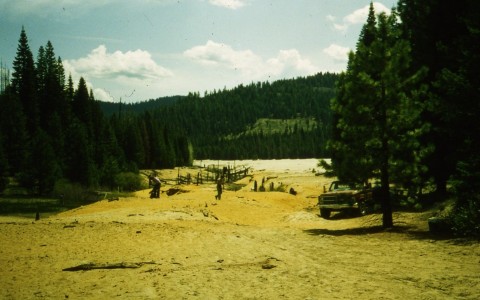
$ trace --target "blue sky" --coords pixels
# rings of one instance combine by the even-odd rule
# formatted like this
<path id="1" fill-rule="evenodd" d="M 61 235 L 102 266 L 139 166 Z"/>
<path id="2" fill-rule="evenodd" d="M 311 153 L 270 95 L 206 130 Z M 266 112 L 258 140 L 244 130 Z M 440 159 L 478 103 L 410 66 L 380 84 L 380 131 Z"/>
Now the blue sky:
<path id="1" fill-rule="evenodd" d="M 185 95 L 189 93 L 211 91 L 259 81 L 267 81 L 311 75 L 320 72 L 340 72 L 346 68 L 348 50 L 355 47 L 361 27 L 366 19 L 370 0 L 95 0 L 0 0 L 0 58 L 10 69 L 15 56 L 21 29 L 25 27 L 31 50 L 36 58 L 39 47 L 51 40 L 56 54 L 62 58 L 67 74 L 71 74 L 76 84 L 82 75 L 99 100 L 133 102 L 174 95 Z M 389 12 L 396 4 L 397 0 L 381 0 L 374 2 L 376 12 Z"/>

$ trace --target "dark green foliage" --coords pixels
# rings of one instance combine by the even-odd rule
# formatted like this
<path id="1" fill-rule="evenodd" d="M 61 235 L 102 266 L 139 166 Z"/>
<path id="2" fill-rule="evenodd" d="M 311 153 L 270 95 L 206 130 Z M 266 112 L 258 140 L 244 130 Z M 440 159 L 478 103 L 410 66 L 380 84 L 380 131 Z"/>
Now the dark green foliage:
<path id="1" fill-rule="evenodd" d="M 7 185 L 9 180 L 8 179 L 8 168 L 9 170 L 7 156 L 4 149 L 4 143 L 2 135 L 0 131 L 0 194 L 3 192 Z"/>
<path id="2" fill-rule="evenodd" d="M 369 178 L 381 178 L 383 205 L 387 204 L 389 183 L 409 189 L 409 197 L 414 196 L 418 199 L 443 199 L 447 194 L 447 184 L 450 180 L 456 205 L 450 220 L 457 234 L 478 235 L 480 226 L 479 213 L 480 175 L 478 171 L 479 165 L 480 144 L 478 140 L 480 107 L 480 72 L 480 5 L 478 1 L 464 0 L 452 5 L 446 1 L 434 0 L 423 1 L 409 0 L 399 0 L 399 10 L 402 21 L 398 23 L 390 17 L 380 15 L 375 24 L 372 17 L 372 5 L 367 23 L 362 30 L 355 54 L 351 52 L 347 72 L 340 77 L 336 99 L 332 103 L 334 125 L 331 144 L 333 168 L 339 177 L 349 180 L 365 180 Z M 433 182 L 436 188 L 435 197 L 421 197 L 422 189 L 428 186 L 429 182 Z M 390 217 L 386 219 L 386 211 L 384 207 L 384 225 L 392 225 Z"/>
<path id="3" fill-rule="evenodd" d="M 420 139 L 428 129 L 428 124 L 422 123 L 421 116 L 424 109 L 422 102 L 425 96 L 425 90 L 416 84 L 422 76 L 422 71 L 410 73 L 410 48 L 408 43 L 400 38 L 400 32 L 396 13 L 393 9 L 391 16 L 380 14 L 376 23 L 372 3 L 369 18 L 363 28 L 355 53 L 350 54 L 347 72 L 343 73 L 338 86 L 339 93 L 332 103 L 332 107 L 335 113 L 335 131 L 330 146 L 334 154 L 332 160 L 334 169 L 341 181 L 366 182 L 373 177 L 381 182 L 381 195 L 384 227 L 393 227 L 389 187 L 392 182 L 403 186 L 414 187 L 420 184 L 419 178 L 423 170 L 420 162 L 425 151 L 420 146 Z"/>
<path id="4" fill-rule="evenodd" d="M 428 75 L 423 80 L 429 87 L 431 97 L 427 100 L 429 109 L 422 117 L 431 124 L 432 129 L 422 142 L 435 144 L 434 151 L 425 159 L 429 172 L 425 175 L 434 179 L 437 199 L 442 199 L 447 196 L 447 188 L 449 180 L 453 179 L 454 196 L 458 200 L 453 215 L 453 223 L 457 233 L 473 233 L 478 235 L 479 222 L 478 213 L 480 206 L 478 199 L 480 193 L 478 167 L 478 159 L 480 152 L 478 141 L 480 105 L 480 2 L 473 0 L 463 0 L 453 3 L 437 0 L 420 1 L 412 0 L 400 0 L 399 5 L 405 37 L 412 45 L 413 67 L 428 67 Z"/>
<path id="5" fill-rule="evenodd" d="M 25 160 L 27 153 L 27 148 L 26 146 L 28 138 L 26 126 L 25 116 L 23 112 L 23 108 L 17 96 L 9 91 L 0 96 L 1 105 L 0 106 L 0 130 L 3 140 L 3 150 L 8 162 L 8 169 L 3 171 L 10 175 L 14 175 L 17 170 L 21 170 L 25 165 Z"/>
<path id="6" fill-rule="evenodd" d="M 97 192 L 93 192 L 84 186 L 79 183 L 72 183 L 65 179 L 61 179 L 56 182 L 54 186 L 53 196 L 57 198 L 61 206 L 69 208 L 91 203 L 101 199 Z"/>
<path id="7" fill-rule="evenodd" d="M 413 68 L 427 67 L 428 71 L 427 75 L 424 79 L 424 83 L 429 85 L 430 95 L 428 102 L 429 110 L 422 116 L 431 124 L 432 130 L 425 138 L 425 142 L 435 144 L 434 150 L 428 157 L 426 161 L 429 171 L 426 175 L 433 178 L 436 185 L 437 195 L 442 198 L 446 196 L 448 179 L 455 171 L 456 163 L 461 157 L 459 144 L 461 144 L 464 137 L 460 130 L 464 128 L 462 112 L 467 108 L 467 100 L 478 98 L 478 96 L 465 94 L 469 89 L 463 89 L 461 79 L 464 68 L 474 68 L 478 70 L 478 65 L 474 65 L 472 60 L 468 65 L 460 61 L 466 58 L 478 57 L 478 52 L 474 50 L 475 43 L 473 38 L 475 34 L 467 20 L 478 23 L 479 13 L 478 1 L 466 0 L 457 1 L 454 5 L 446 1 L 436 0 L 419 1 L 413 0 L 399 0 L 399 10 L 401 14 L 404 36 L 412 45 Z M 471 78 L 478 78 L 478 71 L 476 73 Z"/>
<path id="8" fill-rule="evenodd" d="M 309 77 L 278 81 L 273 83 L 255 83 L 245 86 L 241 85 L 231 90 L 214 91 L 202 97 L 197 93 L 192 93 L 185 97 L 172 97 L 135 104 L 118 103 L 114 104 L 101 103 L 102 109 L 111 114 L 110 121 L 118 141 L 130 166 L 141 168 L 169 168 L 182 165 L 190 165 L 194 159 L 300 158 L 326 156 L 325 145 L 330 133 L 330 114 L 329 101 L 335 94 L 334 88 L 337 74 L 324 73 Z M 156 108 L 148 110 L 147 106 Z"/>
<path id="9" fill-rule="evenodd" d="M 79 121 L 73 121 L 67 131 L 65 139 L 66 165 L 65 174 L 66 178 L 72 182 L 80 183 L 85 186 L 95 185 L 96 184 L 94 171 L 96 170 L 92 158 L 92 150 L 91 143 L 89 142 L 87 130 L 85 125 Z"/>
<path id="10" fill-rule="evenodd" d="M 146 187 L 142 185 L 142 177 L 137 173 L 127 172 L 123 172 L 118 174 L 115 176 L 115 182 L 116 186 L 121 190 L 119 191 L 134 191 L 139 190 Z"/>
<path id="11" fill-rule="evenodd" d="M 28 44 L 28 39 L 23 27 L 22 29 L 17 50 L 16 57 L 13 63 L 13 69 L 11 83 L 12 93 L 17 96 L 22 106 L 22 110 L 26 118 L 26 125 L 27 130 L 30 135 L 36 131 L 39 124 L 39 108 L 36 91 L 36 73 L 33 55 Z"/>
<path id="12" fill-rule="evenodd" d="M 191 144 L 183 131 L 171 128 L 161 121 L 148 117 L 145 121 L 141 115 L 121 114 L 105 118 L 99 103 L 94 97 L 93 92 L 89 91 L 85 80 L 80 78 L 76 90 L 71 76 L 65 81 L 65 74 L 61 59 L 55 56 L 53 45 L 50 41 L 39 49 L 36 64 L 30 49 L 25 31 L 22 27 L 16 57 L 14 61 L 11 84 L 3 84 L 5 73 L 2 66 L 2 88 L 0 92 L 0 137 L 2 146 L 0 150 L 0 188 L 3 190 L 9 176 L 16 176 L 22 189 L 35 194 L 46 195 L 54 193 L 55 183 L 67 179 L 73 186 L 80 185 L 79 189 L 103 187 L 114 188 L 118 187 L 117 174 L 127 171 L 138 172 L 138 168 L 152 168 L 171 167 L 192 163 Z"/>
<path id="13" fill-rule="evenodd" d="M 13 215 L 22 216 L 30 218 L 34 218 L 36 216 L 36 212 L 40 214 L 41 218 L 44 218 L 48 216 L 65 210 L 65 205 L 63 205 L 59 199 L 55 198 L 34 197 L 30 196 L 26 197 L 21 195 L 9 196 L 8 195 L 0 198 L 0 215 Z"/>
<path id="14" fill-rule="evenodd" d="M 453 178 L 452 183 L 456 199 L 456 204 L 453 212 L 451 216 L 451 224 L 452 222 L 454 232 L 458 235 L 472 235 L 478 237 L 480 237 L 480 170 L 480 159 L 477 155 L 476 157 L 471 157 L 458 163 L 456 175 Z"/>
<path id="15" fill-rule="evenodd" d="M 334 86 L 338 75 L 327 73 L 308 77 L 274 82 L 255 83 L 245 86 L 241 85 L 231 90 L 214 91 L 202 97 L 197 93 L 189 94 L 186 98 L 178 99 L 174 104 L 162 106 L 152 112 L 152 118 L 163 124 L 172 135 L 187 135 L 188 141 L 181 137 L 175 141 L 171 140 L 166 145 L 167 149 L 163 149 L 167 154 L 172 151 L 170 147 L 186 161 L 190 160 L 191 150 L 186 151 L 185 145 L 191 145 L 196 159 L 208 159 L 286 158 L 317 157 L 326 155 L 325 148 L 326 140 L 330 133 L 330 116 L 329 101 L 335 95 Z M 291 127 L 285 125 L 280 132 L 266 127 L 259 130 L 252 130 L 259 119 L 272 120 L 300 120 L 296 123 L 312 121 L 310 126 L 296 127 L 291 122 Z"/>
<path id="16" fill-rule="evenodd" d="M 18 175 L 20 184 L 25 187 L 31 193 L 41 195 L 49 194 L 53 189 L 55 181 L 59 179 L 61 173 L 58 158 L 55 153 L 51 144 L 51 138 L 40 128 L 33 137 L 27 144 L 28 153 L 25 162 L 26 167 Z"/>

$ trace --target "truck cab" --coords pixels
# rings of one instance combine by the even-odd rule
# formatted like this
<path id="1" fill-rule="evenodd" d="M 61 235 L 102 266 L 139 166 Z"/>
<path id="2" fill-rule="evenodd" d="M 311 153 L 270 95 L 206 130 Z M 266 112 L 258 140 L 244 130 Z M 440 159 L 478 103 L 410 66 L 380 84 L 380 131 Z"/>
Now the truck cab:
<path id="1" fill-rule="evenodd" d="M 321 217 L 327 219 L 330 217 L 332 211 L 354 211 L 364 215 L 370 212 L 373 208 L 372 189 L 361 184 L 341 182 L 342 181 L 333 181 L 330 185 L 328 189 L 324 185 L 324 192 L 318 198 L 318 204 Z"/>

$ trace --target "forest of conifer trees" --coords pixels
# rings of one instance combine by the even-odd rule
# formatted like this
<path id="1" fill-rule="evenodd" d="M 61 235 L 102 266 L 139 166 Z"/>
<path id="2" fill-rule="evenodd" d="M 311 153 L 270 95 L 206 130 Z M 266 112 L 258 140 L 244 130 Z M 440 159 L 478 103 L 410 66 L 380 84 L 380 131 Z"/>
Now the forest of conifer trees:
<path id="1" fill-rule="evenodd" d="M 70 76 L 66 77 L 60 57 L 56 57 L 51 41 L 39 48 L 36 60 L 29 47 L 26 32 L 22 29 L 11 76 L 1 93 L 1 110 L 0 137 L 2 143 L 0 154 L 2 189 L 12 178 L 32 194 L 47 195 L 52 193 L 56 182 L 64 180 L 87 187 L 98 187 L 113 188 L 118 186 L 117 175 L 123 173 L 137 173 L 139 169 L 154 169 L 190 165 L 194 159 L 299 158 L 311 158 L 326 155 L 325 146 L 329 136 L 331 121 L 329 103 L 334 94 L 337 75 L 328 73 L 301 78 L 252 84 L 245 86 L 241 85 L 231 90 L 214 91 L 201 96 L 197 93 L 127 105 L 120 103 L 108 105 L 97 101 L 82 77 L 76 86 Z M 267 127 L 250 130 L 257 120 L 262 119 L 283 120 L 281 128 L 274 131 Z"/>
<path id="2" fill-rule="evenodd" d="M 339 78 L 336 97 L 332 103 L 333 115 L 333 131 L 329 146 L 335 174 L 344 180 L 365 181 L 370 178 L 378 179 L 382 203 L 384 227 L 393 227 L 390 186 L 403 187 L 421 206 L 428 193 L 430 201 L 440 201 L 453 196 L 457 201 L 450 222 L 455 232 L 480 234 L 480 205 L 479 164 L 480 144 L 477 136 L 480 128 L 479 74 L 480 58 L 479 46 L 480 8 L 478 1 L 463 0 L 451 5 L 443 1 L 429 1 L 399 0 L 398 8 L 389 15 L 383 14 L 376 15 L 372 3 L 368 18 L 360 34 L 355 51 L 350 53 L 347 69 Z"/>
<path id="3" fill-rule="evenodd" d="M 151 117 L 147 111 L 144 115 L 128 114 L 115 114 L 107 118 L 82 77 L 75 86 L 70 75 L 66 77 L 60 56 L 56 57 L 52 43 L 48 41 L 46 45 L 39 48 L 36 60 L 30 49 L 26 32 L 22 27 L 12 73 L 2 71 L 2 82 L 9 83 L 2 86 L 0 97 L 0 190 L 4 189 L 9 182 L 14 181 L 27 190 L 30 194 L 48 195 L 52 193 L 56 182 L 63 180 L 91 188 L 98 187 L 113 188 L 118 186 L 118 175 L 124 173 L 137 173 L 140 168 L 163 168 L 190 164 L 192 159 L 188 141 L 185 135 L 162 122 Z"/>
<path id="4" fill-rule="evenodd" d="M 1 62 L 0 117 L 0 191 L 13 180 L 33 194 L 50 195 L 59 179 L 89 187 L 116 187 L 119 173 L 137 173 L 139 169 L 167 168 L 191 164 L 193 159 L 311 158 L 332 157 L 332 172 L 341 179 L 359 181 L 375 178 L 380 184 L 383 203 L 385 227 L 392 227 L 389 186 L 393 184 L 409 191 L 409 197 L 419 200 L 429 190 L 435 201 L 453 198 L 457 202 L 450 221 L 455 232 L 480 235 L 480 143 L 478 138 L 480 109 L 480 1 L 462 0 L 453 4 L 437 0 L 422 1 L 400 0 L 391 15 L 376 15 L 371 4 L 369 16 L 361 32 L 355 50 L 349 54 L 347 70 L 341 74 L 321 73 L 308 77 L 242 85 L 230 90 L 208 91 L 202 97 L 198 92 L 125 106 L 102 105 L 88 89 L 82 77 L 76 85 L 64 71 L 61 58 L 56 56 L 51 41 L 39 48 L 35 59 L 29 47 L 25 29 L 21 30 L 16 56 L 10 72 Z"/>

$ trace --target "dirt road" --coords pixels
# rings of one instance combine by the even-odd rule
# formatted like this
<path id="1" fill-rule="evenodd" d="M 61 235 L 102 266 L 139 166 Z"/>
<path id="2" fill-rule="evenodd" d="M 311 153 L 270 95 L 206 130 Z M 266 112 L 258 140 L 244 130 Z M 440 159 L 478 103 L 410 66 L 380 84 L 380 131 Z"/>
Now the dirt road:
<path id="1" fill-rule="evenodd" d="M 460 239 L 438 239 L 428 233 L 427 219 L 435 212 L 409 213 L 394 213 L 395 229 L 386 231 L 381 228 L 381 216 L 375 214 L 362 217 L 334 216 L 332 220 L 320 219 L 315 205 L 317 196 L 326 179 L 307 172 L 274 174 L 259 171 L 242 183 L 247 185 L 240 191 L 225 191 L 220 201 L 215 200 L 215 185 L 179 186 L 182 192 L 168 197 L 164 192 L 172 186 L 163 186 L 160 200 L 149 200 L 147 191 L 140 191 L 133 197 L 110 201 L 106 200 L 39 220 L 0 217 L 0 299 L 287 299 L 480 299 L 480 244 Z M 265 178 L 298 191 L 296 196 L 283 192 L 251 192 L 253 180 Z"/>

